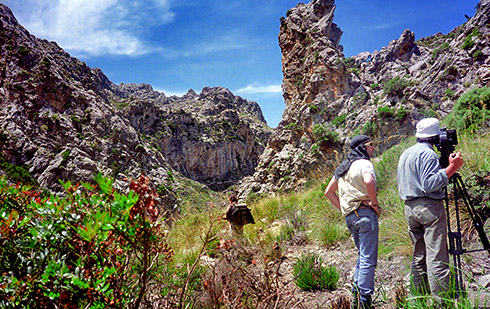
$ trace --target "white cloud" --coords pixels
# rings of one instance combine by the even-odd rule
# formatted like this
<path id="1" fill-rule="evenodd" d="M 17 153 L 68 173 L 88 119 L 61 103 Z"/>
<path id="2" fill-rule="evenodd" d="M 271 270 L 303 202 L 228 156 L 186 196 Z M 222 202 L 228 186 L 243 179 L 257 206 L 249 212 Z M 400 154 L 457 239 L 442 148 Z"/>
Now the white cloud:
<path id="1" fill-rule="evenodd" d="M 252 84 L 247 86 L 243 88 L 237 90 L 234 92 L 239 93 L 253 94 L 260 93 L 281 93 L 282 89 L 281 85 L 270 85 L 266 86 L 257 84 L 258 83 L 254 83 Z"/>
<path id="2" fill-rule="evenodd" d="M 147 45 L 137 35 L 147 27 L 172 21 L 174 16 L 170 9 L 169 0 L 103 0 L 58 0 L 47 3 L 29 0 L 32 7 L 21 12 L 21 23 L 32 33 L 39 37 L 55 41 L 62 47 L 76 56 L 85 55 L 97 55 L 106 54 L 135 56 L 155 51 L 153 47 Z"/>
<path id="3" fill-rule="evenodd" d="M 154 88 L 155 91 L 163 92 L 167 97 L 174 96 L 176 96 L 181 97 L 187 93 L 187 91 L 176 91 L 168 90 L 158 89 Z"/>

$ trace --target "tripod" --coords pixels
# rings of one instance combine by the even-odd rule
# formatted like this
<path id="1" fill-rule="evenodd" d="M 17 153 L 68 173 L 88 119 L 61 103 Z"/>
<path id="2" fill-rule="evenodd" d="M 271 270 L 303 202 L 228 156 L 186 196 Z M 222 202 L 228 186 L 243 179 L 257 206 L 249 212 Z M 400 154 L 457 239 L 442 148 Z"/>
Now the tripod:
<path id="1" fill-rule="evenodd" d="M 463 182 L 462 178 L 458 173 L 454 173 L 450 178 L 450 181 L 453 185 L 455 207 L 456 227 L 456 232 L 452 231 L 450 222 L 449 201 L 447 187 L 445 189 L 445 200 L 448 222 L 449 253 L 453 256 L 453 260 L 455 276 L 456 299 L 460 294 L 460 290 L 464 293 L 462 273 L 461 262 L 461 255 L 464 253 L 476 252 L 486 250 L 490 253 L 490 244 L 483 227 L 483 223 L 480 217 L 476 212 Z M 458 200 L 461 197 L 468 211 L 474 226 L 477 231 L 484 248 L 480 249 L 468 251 L 462 247 L 461 232 Z"/>

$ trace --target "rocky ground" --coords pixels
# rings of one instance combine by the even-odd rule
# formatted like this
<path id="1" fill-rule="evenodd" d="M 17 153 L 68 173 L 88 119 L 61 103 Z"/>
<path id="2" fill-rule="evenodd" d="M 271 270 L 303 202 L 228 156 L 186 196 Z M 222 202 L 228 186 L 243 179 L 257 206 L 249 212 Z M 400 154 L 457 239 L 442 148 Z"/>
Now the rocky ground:
<path id="1" fill-rule="evenodd" d="M 303 253 L 314 252 L 319 253 L 323 258 L 326 265 L 334 265 L 341 273 L 337 289 L 333 291 L 323 290 L 325 291 L 306 292 L 302 291 L 292 283 L 291 287 L 301 304 L 311 308 L 324 308 L 330 306 L 335 307 L 343 297 L 350 301 L 351 280 L 357 257 L 357 252 L 352 240 L 348 239 L 334 248 L 319 247 L 315 245 L 300 246 L 288 248 L 285 254 L 287 258 L 283 265 L 285 274 L 292 274 L 292 265 Z M 388 258 L 380 256 L 378 260 L 378 265 L 376 270 L 375 285 L 376 290 L 373 300 L 376 308 L 396 308 L 396 297 L 408 291 L 410 267 L 410 256 L 392 256 Z M 464 284 L 467 288 L 468 294 L 472 304 L 478 304 L 479 309 L 490 306 L 490 265 L 490 253 L 485 251 L 461 254 L 461 262 L 463 270 Z M 481 244 L 477 242 L 472 245 L 472 248 L 481 248 Z"/>

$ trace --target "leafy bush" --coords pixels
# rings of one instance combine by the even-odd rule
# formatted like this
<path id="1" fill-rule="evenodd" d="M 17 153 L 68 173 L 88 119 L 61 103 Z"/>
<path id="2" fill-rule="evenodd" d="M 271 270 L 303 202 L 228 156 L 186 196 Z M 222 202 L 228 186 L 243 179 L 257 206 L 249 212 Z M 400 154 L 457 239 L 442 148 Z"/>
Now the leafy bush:
<path id="1" fill-rule="evenodd" d="M 396 115 L 395 115 L 398 120 L 401 121 L 405 119 L 408 113 L 406 109 L 405 110 L 404 106 L 399 106 L 401 107 L 397 110 Z"/>
<path id="2" fill-rule="evenodd" d="M 488 127 L 488 121 L 490 118 L 490 88 L 486 87 L 481 88 L 474 88 L 463 94 L 458 100 L 452 112 L 447 116 L 446 121 L 447 126 L 458 130 L 459 131 L 466 131 L 474 133 L 483 127 Z"/>
<path id="3" fill-rule="evenodd" d="M 473 41 L 473 37 L 477 36 L 477 37 L 481 36 L 481 32 L 477 29 L 475 28 L 466 38 L 461 47 L 461 49 L 470 49 L 474 46 L 475 42 Z"/>
<path id="4" fill-rule="evenodd" d="M 367 122 L 362 128 L 362 133 L 366 135 L 374 136 L 375 135 L 378 128 L 377 124 L 374 122 Z"/>
<path id="5" fill-rule="evenodd" d="M 307 291 L 328 289 L 333 291 L 337 286 L 339 275 L 339 271 L 334 267 L 327 267 L 323 266 L 323 259 L 317 253 L 310 253 L 304 254 L 293 264 L 293 275 L 296 279 L 295 283 L 300 288 Z"/>
<path id="6" fill-rule="evenodd" d="M 318 141 L 326 141 L 334 143 L 338 141 L 338 139 L 339 133 L 335 131 L 332 130 L 325 125 L 319 124 L 315 124 L 312 130 L 312 131 L 314 138 Z"/>
<path id="7" fill-rule="evenodd" d="M 124 307 L 137 307 L 144 302 L 150 288 L 154 296 L 166 290 L 162 283 L 166 273 L 165 266 L 172 255 L 172 250 L 167 246 L 156 206 L 156 191 L 149 185 L 147 177 L 143 176 L 130 183 L 131 192 L 127 195 L 120 195 L 112 189 L 112 182 L 99 175 L 95 178 L 99 188 L 88 184 L 73 185 L 69 182 L 62 183 L 67 192 L 65 197 L 52 196 L 42 199 L 40 193 L 23 186 L 9 186 L 4 177 L 0 178 L 0 235 L 0 285 L 3 291 L 0 295 L 0 307 L 7 306 L 30 308 L 72 307 L 83 308 Z"/>
<path id="8" fill-rule="evenodd" d="M 483 59 L 485 57 L 484 53 L 480 50 L 478 50 L 474 52 L 472 56 L 474 59 L 479 60 Z"/>
<path id="9" fill-rule="evenodd" d="M 347 58 L 346 58 L 342 60 L 342 61 L 344 65 L 347 69 L 351 69 L 356 68 L 355 59 L 351 57 Z"/>
<path id="10" fill-rule="evenodd" d="M 37 182 L 30 174 L 27 166 L 20 166 L 13 164 L 9 162 L 0 154 L 0 169 L 4 171 L 7 175 L 10 180 L 16 183 L 22 183 L 32 185 L 37 185 Z"/>
<path id="11" fill-rule="evenodd" d="M 332 124 L 337 127 L 344 126 L 347 114 L 343 114 L 345 115 L 338 116 L 332 120 Z"/>
<path id="12" fill-rule="evenodd" d="M 405 89 L 411 86 L 411 82 L 399 76 L 396 76 L 396 77 L 386 82 L 383 86 L 383 92 L 387 95 L 392 96 L 403 97 L 404 95 Z"/>
<path id="13" fill-rule="evenodd" d="M 390 118 L 394 116 L 394 113 L 392 109 L 388 106 L 383 106 L 378 108 L 378 115 L 382 118 Z"/>

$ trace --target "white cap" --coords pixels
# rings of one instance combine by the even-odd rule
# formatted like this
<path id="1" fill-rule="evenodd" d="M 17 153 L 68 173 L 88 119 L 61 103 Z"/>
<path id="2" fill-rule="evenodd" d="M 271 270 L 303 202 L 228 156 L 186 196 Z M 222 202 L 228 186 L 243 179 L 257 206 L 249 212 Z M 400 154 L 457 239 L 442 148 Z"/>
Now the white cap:
<path id="1" fill-rule="evenodd" d="M 434 118 L 426 118 L 419 121 L 416 126 L 417 131 L 416 132 L 415 137 L 420 138 L 425 138 L 435 136 L 440 134 L 439 121 L 438 119 Z"/>

